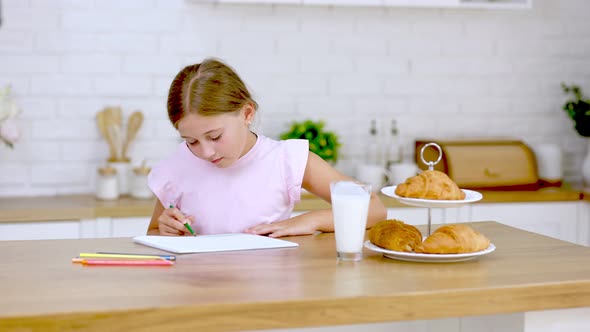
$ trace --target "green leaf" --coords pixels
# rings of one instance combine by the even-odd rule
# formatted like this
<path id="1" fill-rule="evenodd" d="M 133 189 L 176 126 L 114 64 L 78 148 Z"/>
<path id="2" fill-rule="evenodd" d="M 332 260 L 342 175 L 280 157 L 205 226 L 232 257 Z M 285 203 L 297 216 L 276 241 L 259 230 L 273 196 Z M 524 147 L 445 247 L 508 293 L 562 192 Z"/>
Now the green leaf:
<path id="1" fill-rule="evenodd" d="M 574 127 L 579 134 L 584 137 L 590 137 L 590 100 L 584 98 L 583 92 L 579 86 L 575 85 L 568 86 L 562 82 L 561 86 L 565 94 L 568 95 L 573 94 L 574 98 L 567 100 L 563 107 L 563 109 L 574 122 Z"/>
<path id="2" fill-rule="evenodd" d="M 309 150 L 315 153 L 324 160 L 337 162 L 338 156 L 338 150 L 340 147 L 336 133 L 324 131 L 325 121 L 313 121 L 309 119 L 300 122 L 293 122 L 289 130 L 289 131 L 279 134 L 282 140 L 295 138 L 302 139 L 307 139 L 309 142 Z"/>

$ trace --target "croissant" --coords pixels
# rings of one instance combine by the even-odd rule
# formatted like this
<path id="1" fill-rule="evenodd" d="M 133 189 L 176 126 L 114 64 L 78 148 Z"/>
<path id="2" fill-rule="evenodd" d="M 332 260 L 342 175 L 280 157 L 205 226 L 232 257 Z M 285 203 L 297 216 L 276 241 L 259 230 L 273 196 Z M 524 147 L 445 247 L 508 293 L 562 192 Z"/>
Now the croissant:
<path id="1" fill-rule="evenodd" d="M 415 176 L 410 177 L 403 183 L 398 185 L 395 190 L 395 193 L 399 196 L 411 198 L 429 199 L 436 200 L 463 200 L 465 197 L 465 193 L 458 187 L 456 183 L 449 178 L 445 173 L 434 170 L 427 170 Z"/>
<path id="2" fill-rule="evenodd" d="M 439 254 L 446 254 L 467 253 L 480 251 L 489 247 L 490 243 L 489 239 L 481 233 L 466 225 L 462 224 L 457 224 L 453 225 L 446 225 L 439 228 L 414 249 L 415 251 L 420 253 Z"/>
<path id="3" fill-rule="evenodd" d="M 380 247 L 391 250 L 407 252 L 412 252 L 416 246 L 418 246 L 422 241 L 422 235 L 416 227 L 404 223 L 404 222 L 394 219 L 389 220 L 384 220 L 377 223 L 373 226 L 369 232 L 369 240 L 374 244 Z"/>

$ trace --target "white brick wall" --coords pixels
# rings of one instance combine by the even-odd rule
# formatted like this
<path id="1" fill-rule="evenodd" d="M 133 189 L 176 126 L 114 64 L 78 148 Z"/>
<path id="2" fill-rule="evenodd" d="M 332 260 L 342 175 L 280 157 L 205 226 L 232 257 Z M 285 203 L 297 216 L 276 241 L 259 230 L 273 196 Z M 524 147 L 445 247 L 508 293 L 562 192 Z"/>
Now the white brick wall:
<path id="1" fill-rule="evenodd" d="M 255 125 L 263 133 L 276 138 L 293 120 L 308 118 L 326 120 L 328 128 L 339 133 L 344 144 L 342 170 L 350 173 L 355 160 L 362 158 L 370 120 L 376 117 L 384 135 L 391 118 L 397 119 L 407 147 L 417 137 L 511 136 L 531 143 L 557 142 L 565 152 L 567 179 L 576 181 L 580 178 L 581 157 L 586 151 L 585 139 L 579 138 L 561 107 L 565 99 L 558 84 L 562 81 L 579 83 L 590 95 L 590 0 L 535 0 L 532 10 L 489 10 L 267 5 L 219 5 L 180 0 L 84 0 L 3 0 L 3 24 L 0 28 L 0 87 L 10 83 L 24 112 L 20 118 L 24 137 L 13 150 L 0 146 L 0 196 L 93 192 L 96 168 L 104 163 L 108 150 L 95 125 L 95 113 L 108 105 L 121 105 L 126 115 L 139 108 L 147 118 L 130 152 L 136 165 L 145 159 L 154 164 L 179 142 L 165 115 L 166 93 L 172 78 L 180 68 L 209 56 L 221 57 L 234 67 L 250 87 L 262 107 Z"/>

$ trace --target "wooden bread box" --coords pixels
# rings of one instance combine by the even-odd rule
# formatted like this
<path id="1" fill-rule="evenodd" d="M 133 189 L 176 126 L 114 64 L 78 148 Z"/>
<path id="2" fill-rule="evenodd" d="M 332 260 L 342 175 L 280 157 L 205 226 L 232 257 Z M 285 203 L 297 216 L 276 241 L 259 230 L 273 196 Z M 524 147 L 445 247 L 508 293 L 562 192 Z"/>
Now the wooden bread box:
<path id="1" fill-rule="evenodd" d="M 429 167 L 421 160 L 420 151 L 424 145 L 431 142 L 436 143 L 441 147 L 443 155 L 440 161 L 434 168 L 445 173 L 461 188 L 487 190 L 538 190 L 541 186 L 538 175 L 536 160 L 533 151 L 523 142 L 516 140 L 434 140 L 420 139 L 415 142 L 415 156 L 417 165 L 423 170 Z M 436 161 L 438 154 L 436 147 L 430 146 L 424 150 L 424 157 L 426 161 Z"/>

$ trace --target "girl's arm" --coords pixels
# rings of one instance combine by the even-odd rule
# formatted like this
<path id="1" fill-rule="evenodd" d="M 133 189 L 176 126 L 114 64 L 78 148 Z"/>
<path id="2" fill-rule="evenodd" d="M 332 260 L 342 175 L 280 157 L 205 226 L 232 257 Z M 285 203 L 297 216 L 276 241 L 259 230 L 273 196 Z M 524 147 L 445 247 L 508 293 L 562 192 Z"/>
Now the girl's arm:
<path id="1" fill-rule="evenodd" d="M 262 224 L 248 229 L 247 232 L 255 234 L 267 234 L 272 237 L 295 235 L 312 234 L 316 231 L 329 232 L 334 232 L 333 218 L 331 209 L 326 209 L 308 212 L 286 220 L 269 224 Z M 330 202 L 330 182 L 338 180 L 355 180 L 339 172 L 313 152 L 309 152 L 308 161 L 305 170 L 303 180 L 302 187 L 328 202 Z M 371 196 L 367 224 L 367 228 L 372 227 L 376 222 L 386 219 L 387 212 L 383 204 L 374 192 Z"/>
<path id="2" fill-rule="evenodd" d="M 150 235 L 160 235 L 158 219 L 164 210 L 164 208 L 160 201 L 156 199 L 156 203 L 154 209 L 149 226 L 148 227 L 147 234 Z"/>

